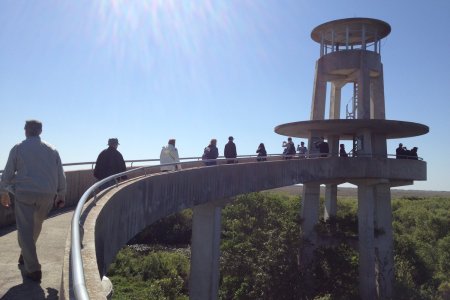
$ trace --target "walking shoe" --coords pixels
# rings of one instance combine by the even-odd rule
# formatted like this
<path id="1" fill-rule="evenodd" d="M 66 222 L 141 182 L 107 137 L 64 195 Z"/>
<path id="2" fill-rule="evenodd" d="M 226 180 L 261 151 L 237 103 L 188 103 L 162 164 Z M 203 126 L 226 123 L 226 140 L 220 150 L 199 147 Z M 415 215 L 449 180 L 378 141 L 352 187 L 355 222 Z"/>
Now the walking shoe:
<path id="1" fill-rule="evenodd" d="M 28 273 L 25 274 L 25 277 L 32 280 L 33 281 L 37 282 L 41 282 L 42 274 L 43 273 L 39 270 L 40 271 L 36 271 Z"/>
<path id="2" fill-rule="evenodd" d="M 18 262 L 19 265 L 24 265 L 24 261 L 22 253 L 19 257 Z"/>

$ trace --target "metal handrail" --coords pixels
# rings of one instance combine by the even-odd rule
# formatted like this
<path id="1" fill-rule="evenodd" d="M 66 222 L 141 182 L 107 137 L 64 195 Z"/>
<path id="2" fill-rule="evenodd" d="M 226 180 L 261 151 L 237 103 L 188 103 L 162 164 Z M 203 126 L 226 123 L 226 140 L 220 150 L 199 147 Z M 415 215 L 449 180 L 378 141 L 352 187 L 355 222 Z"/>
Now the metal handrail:
<path id="1" fill-rule="evenodd" d="M 74 294 L 76 299 L 84 300 L 88 300 L 89 298 L 85 282 L 84 272 L 83 267 L 81 255 L 81 248 L 80 227 L 83 227 L 80 223 L 80 218 L 83 206 L 92 192 L 96 191 L 98 187 L 112 180 L 115 180 L 117 184 L 117 179 L 124 175 L 134 172 L 139 169 L 134 169 L 128 171 L 113 175 L 101 180 L 94 184 L 83 194 L 78 203 L 72 218 L 71 227 L 71 258 L 73 285 Z"/>
<path id="2" fill-rule="evenodd" d="M 161 159 L 142 159 L 138 160 L 125 160 L 126 165 L 128 162 L 132 168 L 134 163 L 151 162 L 159 162 Z M 81 162 L 77 163 L 65 163 L 62 165 L 63 167 L 85 165 L 91 165 L 91 169 L 95 168 L 94 167 L 96 162 Z M 378 154 L 368 154 L 364 155 L 360 154 L 359 155 L 355 155 L 352 157 L 386 157 L 384 158 L 396 157 L 396 154 L 376 155 Z M 290 155 L 293 157 L 297 157 L 301 156 L 303 158 L 315 158 L 320 156 L 320 153 L 307 153 L 303 155 L 297 153 L 294 155 Z M 186 157 L 184 158 L 180 158 L 180 160 L 199 161 L 203 159 L 200 157 Z M 239 155 L 238 158 L 246 158 L 257 157 L 256 155 Z M 267 154 L 266 158 L 267 157 L 272 157 L 283 156 L 283 154 Z M 340 156 L 337 154 L 328 154 L 328 157 L 333 156 Z M 404 158 L 410 159 L 410 156 L 403 155 Z M 225 159 L 225 157 L 221 156 L 217 159 Z M 423 157 L 418 157 L 418 160 L 423 160 Z M 3 173 L 4 170 L 0 170 L 0 174 Z M 347 153 L 349 154 L 352 153 L 352 150 Z M 156 164 L 152 166 L 157 166 L 160 164 Z"/>

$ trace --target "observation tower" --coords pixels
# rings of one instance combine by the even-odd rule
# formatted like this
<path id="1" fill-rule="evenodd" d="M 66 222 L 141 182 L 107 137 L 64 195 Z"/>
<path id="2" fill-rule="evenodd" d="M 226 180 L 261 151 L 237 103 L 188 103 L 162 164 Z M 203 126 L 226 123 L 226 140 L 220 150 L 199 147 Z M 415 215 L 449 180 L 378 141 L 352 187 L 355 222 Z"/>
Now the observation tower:
<path id="1" fill-rule="evenodd" d="M 393 289 L 394 271 L 391 198 L 390 187 L 414 184 L 413 180 L 426 180 L 426 164 L 423 160 L 401 159 L 388 155 L 386 140 L 418 136 L 428 133 L 429 129 L 426 125 L 398 120 L 386 120 L 385 115 L 385 102 L 383 76 L 383 66 L 381 62 L 381 42 L 391 31 L 390 25 L 384 21 L 368 18 L 349 18 L 327 22 L 314 28 L 310 37 L 320 45 L 320 56 L 316 64 L 310 120 L 283 124 L 275 127 L 275 132 L 282 135 L 308 139 L 309 159 L 315 159 L 318 167 L 310 172 L 318 171 L 331 176 L 317 176 L 321 179 L 304 182 L 302 212 L 302 229 L 305 248 L 302 259 L 305 263 L 311 261 L 313 250 L 320 242 L 314 227 L 319 221 L 320 184 L 324 184 L 326 189 L 324 219 L 336 216 L 337 206 L 337 185 L 348 182 L 358 186 L 359 279 L 360 285 L 360 298 L 365 299 L 393 299 Z M 348 157 L 339 157 L 339 145 L 342 140 L 352 141 L 352 148 Z M 341 102 L 342 88 L 348 84 L 353 95 L 349 104 L 343 109 Z M 329 142 L 329 154 L 320 158 L 316 144 L 323 138 Z M 327 86 L 330 90 L 327 98 Z M 403 99 L 396 99 L 399 103 Z"/>

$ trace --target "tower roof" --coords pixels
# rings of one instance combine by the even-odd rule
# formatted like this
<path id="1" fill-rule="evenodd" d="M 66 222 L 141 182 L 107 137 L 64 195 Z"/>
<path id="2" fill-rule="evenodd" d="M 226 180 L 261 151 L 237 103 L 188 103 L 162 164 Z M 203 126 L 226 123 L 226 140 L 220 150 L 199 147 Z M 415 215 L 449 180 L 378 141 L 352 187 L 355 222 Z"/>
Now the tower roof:
<path id="1" fill-rule="evenodd" d="M 341 44 L 346 44 L 347 31 L 348 29 L 348 45 L 358 45 L 363 43 L 361 32 L 364 24 L 365 30 L 365 42 L 368 43 L 377 41 L 385 37 L 390 33 L 391 29 L 389 24 L 381 20 L 369 18 L 346 18 L 327 22 L 315 27 L 311 33 L 311 38 L 315 41 L 319 43 L 323 42 L 325 44 L 330 45 L 338 43 Z"/>

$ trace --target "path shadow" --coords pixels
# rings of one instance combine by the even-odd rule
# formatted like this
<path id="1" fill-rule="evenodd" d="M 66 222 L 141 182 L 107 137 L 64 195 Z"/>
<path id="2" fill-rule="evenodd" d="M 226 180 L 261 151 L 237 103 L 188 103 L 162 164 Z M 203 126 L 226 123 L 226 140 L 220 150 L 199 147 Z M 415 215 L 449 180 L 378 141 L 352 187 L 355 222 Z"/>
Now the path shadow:
<path id="1" fill-rule="evenodd" d="M 47 294 L 41 286 L 42 283 L 38 283 L 31 280 L 25 277 L 25 273 L 23 265 L 18 264 L 17 266 L 21 273 L 22 279 L 22 283 L 12 287 L 8 290 L 4 296 L 0 298 L 0 300 L 20 300 L 24 299 L 37 300 L 59 300 L 58 290 L 50 287 L 46 287 Z"/>
<path id="2" fill-rule="evenodd" d="M 25 280 L 22 284 L 17 285 L 9 289 L 7 293 L 0 300 L 21 300 L 25 299 L 36 300 L 58 300 L 59 296 L 58 295 L 58 290 L 48 287 L 46 288 L 47 296 L 44 290 L 41 285 L 32 281 Z"/>
<path id="3" fill-rule="evenodd" d="M 76 207 L 74 206 L 68 206 L 70 207 L 66 207 L 52 210 L 47 217 L 46 220 L 49 219 L 60 216 L 60 215 L 71 212 L 72 210 L 73 212 Z M 0 228 L 0 237 L 1 237 L 10 233 L 17 230 L 16 224 L 15 223 L 10 225 L 3 227 L 5 228 Z M 13 205 L 10 209 L 14 210 L 14 209 Z"/>

